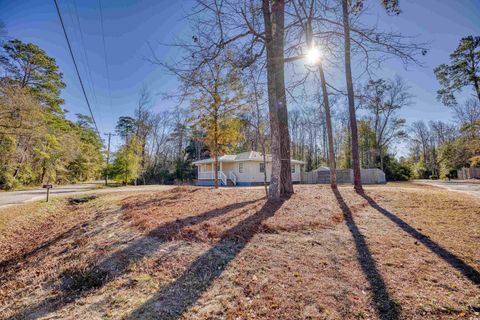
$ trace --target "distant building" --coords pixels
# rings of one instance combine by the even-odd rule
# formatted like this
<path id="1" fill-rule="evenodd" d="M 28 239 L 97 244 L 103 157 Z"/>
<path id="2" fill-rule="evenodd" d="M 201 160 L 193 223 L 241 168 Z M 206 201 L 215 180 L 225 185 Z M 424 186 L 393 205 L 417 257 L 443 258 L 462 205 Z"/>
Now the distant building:
<path id="1" fill-rule="evenodd" d="M 270 181 L 271 171 L 271 155 L 266 155 L 266 167 L 264 166 L 262 153 L 250 151 L 237 154 L 223 155 L 218 158 L 219 164 L 219 170 L 218 175 L 219 185 L 243 186 L 262 185 L 264 181 L 264 173 L 266 169 L 268 183 Z M 206 186 L 212 186 L 214 183 L 214 159 L 210 158 L 193 162 L 198 168 L 198 176 L 197 185 Z M 292 181 L 297 183 L 301 182 L 302 173 L 304 172 L 304 165 L 307 164 L 303 161 L 291 159 L 292 173 Z"/>

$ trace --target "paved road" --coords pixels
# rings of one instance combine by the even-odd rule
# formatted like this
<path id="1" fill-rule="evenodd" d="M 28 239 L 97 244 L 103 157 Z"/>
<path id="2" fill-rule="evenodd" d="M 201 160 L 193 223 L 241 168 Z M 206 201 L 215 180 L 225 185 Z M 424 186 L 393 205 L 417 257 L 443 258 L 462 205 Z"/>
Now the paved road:
<path id="1" fill-rule="evenodd" d="M 156 185 L 140 186 L 132 186 L 113 188 L 90 190 L 98 184 L 92 183 L 84 184 L 68 185 L 55 187 L 50 190 L 50 197 L 73 196 L 83 194 L 97 194 L 121 192 L 136 191 L 159 191 L 171 189 L 173 186 Z M 29 190 L 8 192 L 0 192 L 0 208 L 35 201 L 43 200 L 46 196 L 46 190 L 41 188 Z"/>
<path id="2" fill-rule="evenodd" d="M 474 182 L 466 180 L 454 180 L 450 181 L 432 180 L 416 180 L 415 183 L 430 185 L 440 187 L 452 191 L 460 192 L 475 196 L 480 198 L 480 182 Z"/>

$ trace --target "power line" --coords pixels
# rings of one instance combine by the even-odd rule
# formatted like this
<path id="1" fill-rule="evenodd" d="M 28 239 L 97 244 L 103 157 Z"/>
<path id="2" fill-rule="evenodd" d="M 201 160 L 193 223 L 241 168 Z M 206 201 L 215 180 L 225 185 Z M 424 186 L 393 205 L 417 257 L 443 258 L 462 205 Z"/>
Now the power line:
<path id="1" fill-rule="evenodd" d="M 73 0 L 73 11 L 72 8 L 72 2 L 67 0 L 68 11 L 74 32 L 73 35 L 79 45 L 80 55 L 80 62 L 82 62 L 85 73 L 84 81 L 86 81 L 87 89 L 91 94 L 89 98 L 93 98 L 93 102 L 91 99 L 92 106 L 95 110 L 99 110 L 95 107 L 99 105 L 98 104 L 93 83 L 93 80 L 91 75 L 89 62 L 84 39 L 82 29 L 78 12 L 76 2 L 77 1 Z M 100 112 L 96 114 L 99 122 L 100 129 L 104 130 L 103 125 L 102 117 Z M 75 12 L 76 19 L 78 26 L 75 29 L 75 24 L 72 13 L 74 10 Z M 70 40 L 72 40 L 72 34 L 70 34 Z M 72 41 L 73 46 L 76 41 Z M 77 36 L 80 35 L 80 38 Z"/>
<path id="2" fill-rule="evenodd" d="M 58 0 L 54 0 L 54 2 L 59 19 L 66 39 L 71 57 L 73 61 L 76 72 L 82 89 L 83 94 L 92 118 L 92 120 L 95 126 L 96 131 L 99 137 L 100 137 L 100 135 L 91 107 L 87 96 L 85 90 L 83 83 L 73 52 L 65 27 L 61 14 L 57 1 Z"/>
<path id="3" fill-rule="evenodd" d="M 84 60 L 87 72 L 90 88 L 91 89 L 95 104 L 96 105 L 98 106 L 98 102 L 96 94 L 91 71 L 88 55 L 86 48 L 83 32 L 82 27 L 80 20 L 78 11 L 77 2 L 76 0 L 73 0 L 74 10 L 75 15 L 78 26 L 78 31 L 79 29 L 81 43 L 85 60 Z M 100 121 L 101 123 L 101 118 Z"/>
<path id="4" fill-rule="evenodd" d="M 109 100 L 109 106 L 111 114 L 113 114 L 112 107 L 111 89 L 110 80 L 110 74 L 107 60 L 107 54 L 105 36 L 104 25 L 103 12 L 101 2 L 101 0 L 98 0 L 99 6 L 100 15 L 101 29 L 102 39 L 104 54 L 104 59 L 106 71 Z"/>

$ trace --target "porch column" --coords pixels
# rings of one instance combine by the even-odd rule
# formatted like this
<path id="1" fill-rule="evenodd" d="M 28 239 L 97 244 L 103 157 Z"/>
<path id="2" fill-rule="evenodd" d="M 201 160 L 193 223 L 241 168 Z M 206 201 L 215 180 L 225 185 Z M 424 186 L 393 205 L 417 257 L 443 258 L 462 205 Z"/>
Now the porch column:
<path id="1" fill-rule="evenodd" d="M 215 167 L 214 169 L 214 164 L 212 161 L 211 166 L 211 171 L 212 177 L 210 178 L 214 179 L 215 173 L 214 174 Z"/>
<path id="2" fill-rule="evenodd" d="M 222 162 L 220 162 L 220 170 L 218 171 L 223 171 L 222 166 Z"/>

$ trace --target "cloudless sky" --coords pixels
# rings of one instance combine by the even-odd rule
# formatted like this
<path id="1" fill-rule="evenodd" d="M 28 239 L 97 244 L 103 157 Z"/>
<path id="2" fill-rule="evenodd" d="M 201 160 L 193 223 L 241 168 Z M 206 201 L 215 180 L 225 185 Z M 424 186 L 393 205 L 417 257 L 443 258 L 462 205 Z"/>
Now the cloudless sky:
<path id="1" fill-rule="evenodd" d="M 111 95 L 109 94 L 102 39 L 99 4 L 99 0 L 58 0 L 63 19 L 67 30 L 97 124 L 101 133 L 114 132 L 116 122 L 119 116 L 132 115 L 137 102 L 140 89 L 146 84 L 154 98 L 153 111 L 160 111 L 172 107 L 173 101 L 162 101 L 160 94 L 175 89 L 176 84 L 173 78 L 146 60 L 152 56 L 149 44 L 156 48 L 161 48 L 155 52 L 159 58 L 168 58 L 176 55 L 170 48 L 159 46 L 158 43 L 172 43 L 189 28 L 183 18 L 190 8 L 191 2 L 187 1 L 153 0 L 101 0 L 104 23 L 107 61 L 109 67 Z M 63 75 L 66 88 L 61 92 L 65 102 L 64 108 L 68 110 L 69 118 L 74 118 L 76 113 L 89 114 L 60 23 L 53 0 L 0 0 L 0 21 L 4 22 L 9 36 L 37 44 L 49 55 L 55 58 Z M 88 63 L 94 88 L 90 88 L 89 73 L 85 67 Z M 77 20 L 77 12 L 83 36 L 83 44 Z M 118 138 L 113 138 L 113 150 L 119 142 Z M 85 45 L 86 59 L 83 51 Z M 110 95 L 112 102 L 110 107 Z"/>
<path id="2" fill-rule="evenodd" d="M 155 47 L 158 58 L 167 59 L 179 54 L 175 49 L 158 45 L 158 43 L 171 43 L 188 32 L 188 26 L 183 18 L 192 6 L 192 1 L 182 0 L 102 0 L 107 58 L 110 74 L 110 95 L 108 90 L 104 57 L 98 0 L 58 0 L 63 17 L 98 125 L 101 132 L 113 132 L 117 118 L 123 115 L 131 115 L 137 103 L 139 90 L 145 84 L 155 97 L 153 112 L 171 108 L 174 102 L 162 100 L 160 94 L 174 90 L 177 82 L 158 67 L 145 60 L 152 55 L 148 43 Z M 480 0 L 400 0 L 402 15 L 393 17 L 386 15 L 377 4 L 378 0 L 368 0 L 367 3 L 374 3 L 369 20 L 375 21 L 382 30 L 398 31 L 404 34 L 417 36 L 418 42 L 429 42 L 429 52 L 422 60 L 424 67 L 414 66 L 405 71 L 401 63 L 394 61 L 387 62 L 377 75 L 384 77 L 399 75 L 411 86 L 411 93 L 415 95 L 414 104 L 401 111 L 408 124 L 416 120 L 451 120 L 451 112 L 436 100 L 437 83 L 432 68 L 449 61 L 449 55 L 457 46 L 461 38 L 468 35 L 480 35 Z M 62 93 L 70 119 L 76 113 L 88 114 L 88 112 L 55 9 L 53 0 L 0 0 L 0 20 L 4 22 L 9 36 L 37 44 L 57 61 L 67 86 Z M 82 32 L 78 28 L 77 13 Z M 90 74 L 85 67 L 88 63 Z M 114 147 L 119 142 L 115 138 Z"/>

